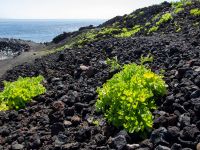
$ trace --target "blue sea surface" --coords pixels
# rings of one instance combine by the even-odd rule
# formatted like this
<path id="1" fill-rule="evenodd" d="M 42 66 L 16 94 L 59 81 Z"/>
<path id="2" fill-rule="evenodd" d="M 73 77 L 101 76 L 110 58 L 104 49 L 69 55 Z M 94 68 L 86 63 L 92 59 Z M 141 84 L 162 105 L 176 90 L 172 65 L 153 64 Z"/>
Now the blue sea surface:
<path id="1" fill-rule="evenodd" d="M 64 32 L 69 32 L 77 30 L 81 27 L 92 25 L 96 26 L 99 25 L 105 21 L 105 20 L 56 20 L 22 20 L 0 19 L 0 38 L 13 38 L 17 39 L 30 40 L 36 42 L 49 42 L 56 36 Z"/>

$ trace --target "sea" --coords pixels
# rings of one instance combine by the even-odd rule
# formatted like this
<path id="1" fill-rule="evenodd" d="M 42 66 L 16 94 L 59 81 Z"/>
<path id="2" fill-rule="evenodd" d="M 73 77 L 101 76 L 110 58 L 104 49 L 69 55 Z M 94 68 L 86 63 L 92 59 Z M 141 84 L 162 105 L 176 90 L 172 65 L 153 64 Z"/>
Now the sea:
<path id="1" fill-rule="evenodd" d="M 39 43 L 50 42 L 56 36 L 64 32 L 70 32 L 75 31 L 82 27 L 90 25 L 97 26 L 104 22 L 106 20 L 100 19 L 102 20 L 86 19 L 77 19 L 57 20 L 28 20 L 8 19 L 0 19 L 0 38 L 10 38 L 26 40 L 30 40 Z"/>

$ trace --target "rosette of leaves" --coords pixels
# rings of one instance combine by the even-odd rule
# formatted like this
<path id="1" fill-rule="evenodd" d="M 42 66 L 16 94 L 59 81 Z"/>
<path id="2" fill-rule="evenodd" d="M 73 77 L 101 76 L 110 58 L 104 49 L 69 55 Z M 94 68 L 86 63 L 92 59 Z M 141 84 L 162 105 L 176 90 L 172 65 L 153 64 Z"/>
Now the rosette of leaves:
<path id="1" fill-rule="evenodd" d="M 156 109 L 155 101 L 159 96 L 163 96 L 166 92 L 166 85 L 163 79 L 163 75 L 158 75 L 154 73 L 143 65 L 129 64 L 128 65 L 124 65 L 123 70 L 115 75 L 103 85 L 103 87 L 97 89 L 98 99 L 96 103 L 96 107 L 97 111 L 102 111 L 106 119 L 115 126 L 120 127 L 122 126 L 130 133 L 148 130 L 152 127 L 153 122 L 153 118 L 151 110 Z"/>
<path id="2" fill-rule="evenodd" d="M 46 90 L 44 86 L 40 83 L 45 79 L 41 76 L 37 76 L 39 77 L 24 77 L 26 78 L 19 77 L 17 81 L 13 82 L 10 82 L 4 81 L 4 89 L 0 94 L 0 111 L 4 111 L 12 109 L 17 109 L 17 110 L 25 107 L 25 104 L 29 102 L 35 97 L 46 92 Z"/>

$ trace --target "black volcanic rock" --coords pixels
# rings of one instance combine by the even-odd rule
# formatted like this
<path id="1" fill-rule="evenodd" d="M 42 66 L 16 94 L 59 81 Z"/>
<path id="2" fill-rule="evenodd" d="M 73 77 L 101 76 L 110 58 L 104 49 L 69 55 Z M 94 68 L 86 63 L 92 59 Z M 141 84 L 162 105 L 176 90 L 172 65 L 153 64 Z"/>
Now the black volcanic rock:
<path id="1" fill-rule="evenodd" d="M 68 37 L 72 36 L 71 35 L 71 33 L 67 33 L 65 32 L 53 38 L 52 42 L 56 44 L 60 42 Z"/>
<path id="2" fill-rule="evenodd" d="M 8 57 L 8 58 L 11 57 L 11 58 L 19 55 L 23 52 L 28 51 L 30 50 L 30 46 L 29 46 L 28 42 L 21 40 L 12 39 L 0 38 L 0 60 L 5 59 Z"/>
<path id="3" fill-rule="evenodd" d="M 200 8 L 199 3 L 195 1 L 191 5 L 186 7 L 184 12 L 177 14 L 175 19 L 162 26 L 156 33 L 147 35 L 144 31 L 134 37 L 122 38 L 114 38 L 102 39 L 78 48 L 66 49 L 61 52 L 57 52 L 38 59 L 31 63 L 25 63 L 15 67 L 4 74 L 0 79 L 0 89 L 3 90 L 3 80 L 12 81 L 16 80 L 20 76 L 36 76 L 40 74 L 44 76 L 46 80 L 44 84 L 48 91 L 43 95 L 32 99 L 36 102 L 27 105 L 26 109 L 22 109 L 17 112 L 13 111 L 0 112 L 0 149 L 17 149 L 21 147 L 24 149 L 94 149 L 102 150 L 107 149 L 123 149 L 137 147 L 137 149 L 170 149 L 174 150 L 185 149 L 195 149 L 200 140 L 200 117 L 199 78 L 200 74 L 199 67 L 200 63 L 199 48 L 200 39 L 199 29 L 192 26 L 195 21 L 199 21 L 199 17 L 190 16 L 190 10 L 193 8 Z M 117 57 L 120 64 L 124 64 L 133 62 L 139 63 L 140 56 L 146 56 L 149 52 L 154 58 L 154 62 L 147 64 L 154 72 L 158 73 L 161 69 L 165 70 L 164 79 L 168 86 L 168 91 L 165 96 L 156 100 L 158 110 L 153 111 L 154 119 L 154 124 L 151 132 L 143 139 L 136 134 L 131 134 L 124 131 L 121 127 L 117 128 L 107 122 L 103 117 L 102 113 L 95 111 L 95 104 L 97 97 L 96 88 L 100 87 L 118 71 L 110 72 L 109 66 L 105 62 L 107 58 Z M 133 14 L 137 14 L 137 19 L 131 19 L 127 17 L 126 23 L 129 27 L 133 24 L 139 24 L 143 25 L 145 21 L 159 13 L 163 14 L 172 9 L 171 4 L 166 2 L 161 5 L 157 5 L 137 10 Z M 125 17 L 117 17 L 102 25 L 102 27 L 109 26 L 119 20 L 121 27 Z M 179 21 L 183 31 L 177 32 L 174 31 L 174 25 L 175 21 Z M 66 41 L 61 36 L 58 41 Z M 141 11 L 145 11 L 143 15 L 139 15 Z M 79 31 L 73 34 L 80 34 Z"/>

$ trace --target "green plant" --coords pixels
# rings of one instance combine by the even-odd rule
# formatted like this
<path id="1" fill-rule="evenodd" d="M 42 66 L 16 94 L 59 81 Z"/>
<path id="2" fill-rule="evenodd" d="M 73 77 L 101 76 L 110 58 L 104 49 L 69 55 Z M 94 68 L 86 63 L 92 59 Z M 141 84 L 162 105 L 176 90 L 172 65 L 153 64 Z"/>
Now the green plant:
<path id="1" fill-rule="evenodd" d="M 185 2 L 185 5 L 188 6 L 192 5 L 192 1 L 189 1 L 189 0 Z"/>
<path id="2" fill-rule="evenodd" d="M 119 28 L 109 27 L 105 28 L 105 27 L 101 29 L 97 34 L 98 35 L 110 35 L 115 34 L 120 32 L 120 29 Z"/>
<path id="3" fill-rule="evenodd" d="M 144 27 L 142 27 L 139 25 L 135 25 L 132 29 L 128 30 L 127 28 L 123 28 L 121 33 L 117 35 L 114 36 L 117 37 L 123 37 L 121 38 L 125 37 L 128 37 L 133 36 L 137 33 L 141 31 L 140 30 Z"/>
<path id="4" fill-rule="evenodd" d="M 161 24 L 165 23 L 174 18 L 172 17 L 171 13 L 166 13 L 164 14 L 163 14 L 159 21 L 157 21 L 155 26 L 153 26 L 149 29 L 148 34 L 154 32 L 158 30 Z M 157 18 L 157 15 L 159 15 L 158 13 L 155 17 Z"/>
<path id="5" fill-rule="evenodd" d="M 195 22 L 194 24 L 193 22 L 193 26 L 197 26 L 195 27 L 199 26 L 199 22 Z"/>
<path id="6" fill-rule="evenodd" d="M 160 17 L 160 14 L 157 14 L 150 20 L 155 21 Z"/>
<path id="7" fill-rule="evenodd" d="M 127 19 L 135 19 L 137 16 L 135 14 L 132 14 L 128 15 Z"/>
<path id="8" fill-rule="evenodd" d="M 165 70 L 164 69 L 160 69 L 159 72 L 159 74 L 163 75 L 165 72 Z"/>
<path id="9" fill-rule="evenodd" d="M 89 43 L 94 42 L 98 40 L 102 39 L 106 36 L 114 37 L 113 36 L 120 33 L 121 31 L 121 29 L 114 25 L 119 25 L 119 22 L 115 22 L 117 23 L 112 25 L 114 26 L 112 27 L 104 27 L 102 28 L 89 30 L 79 35 L 74 38 L 73 45 L 77 46 L 81 46 Z"/>
<path id="10" fill-rule="evenodd" d="M 119 127 L 122 126 L 130 133 L 144 131 L 152 128 L 153 121 L 153 117 L 151 111 L 152 109 L 156 109 L 155 101 L 158 96 L 163 96 L 166 92 L 166 85 L 161 76 L 154 73 L 149 69 L 142 65 L 128 64 L 129 65 L 124 65 L 123 70 L 116 74 L 109 80 L 104 84 L 102 88 L 98 88 L 97 91 L 98 95 L 98 99 L 96 103 L 96 107 L 97 111 L 102 111 L 106 119 L 115 126 Z"/>
<path id="11" fill-rule="evenodd" d="M 151 33 L 156 31 L 160 28 L 158 26 L 154 26 L 150 28 L 148 32 L 149 33 Z"/>
<path id="12" fill-rule="evenodd" d="M 139 15 L 144 15 L 144 11 L 140 11 L 142 12 L 139 12 Z"/>
<path id="13" fill-rule="evenodd" d="M 176 1 L 178 2 L 172 2 L 172 7 L 175 8 L 180 8 L 184 6 L 184 2 L 180 1 Z"/>
<path id="14" fill-rule="evenodd" d="M 176 31 L 176 32 L 180 32 L 181 30 L 181 26 L 177 23 L 179 22 L 175 21 L 174 24 Z"/>
<path id="15" fill-rule="evenodd" d="M 181 27 L 180 27 L 176 29 L 176 32 L 180 32 L 181 31 Z"/>
<path id="16" fill-rule="evenodd" d="M 107 58 L 106 63 L 106 64 L 110 65 L 111 71 L 112 71 L 116 70 L 121 69 L 121 65 L 118 63 L 118 61 L 117 57 L 113 57 L 112 59 Z"/>
<path id="17" fill-rule="evenodd" d="M 188 6 L 192 5 L 192 0 L 179 0 L 181 1 L 172 2 L 172 7 L 176 8 L 180 8 L 184 6 Z"/>
<path id="18" fill-rule="evenodd" d="M 162 15 L 161 19 L 157 22 L 156 23 L 157 26 L 159 26 L 164 23 L 168 22 L 170 20 L 174 18 L 172 17 L 171 13 L 166 13 Z"/>
<path id="19" fill-rule="evenodd" d="M 92 30 L 88 31 L 84 33 L 81 34 L 76 44 L 79 45 L 83 45 L 90 42 L 94 41 L 96 39 L 97 31 L 95 30 Z"/>
<path id="20" fill-rule="evenodd" d="M 190 12 L 191 15 L 196 16 L 200 16 L 200 9 L 198 8 L 194 8 L 196 9 L 191 9 Z"/>
<path id="21" fill-rule="evenodd" d="M 117 27 L 121 24 L 118 22 L 116 22 L 112 24 L 113 27 Z"/>
<path id="22" fill-rule="evenodd" d="M 149 53 L 146 57 L 141 56 L 140 61 L 141 65 L 142 65 L 148 62 L 153 62 L 153 55 L 152 57 Z"/>
<path id="23" fill-rule="evenodd" d="M 174 11 L 175 14 L 177 14 L 185 10 L 183 9 L 185 8 L 176 8 Z"/>
<path id="24" fill-rule="evenodd" d="M 99 120 L 95 120 L 92 122 L 95 126 L 99 126 L 100 123 Z"/>
<path id="25" fill-rule="evenodd" d="M 150 22 L 146 22 L 145 25 L 146 26 L 150 26 L 152 24 Z"/>
<path id="26" fill-rule="evenodd" d="M 29 78 L 31 77 L 24 77 L 26 78 L 19 77 L 17 81 L 13 82 L 10 82 L 4 81 L 4 89 L 0 94 L 0 111 L 4 111 L 12 109 L 17 109 L 24 108 L 26 103 L 32 100 L 32 98 L 44 93 L 45 93 L 46 89 L 45 88 L 42 84 L 40 84 L 44 78 L 41 76 L 37 76 L 39 77 L 35 77 Z"/>

